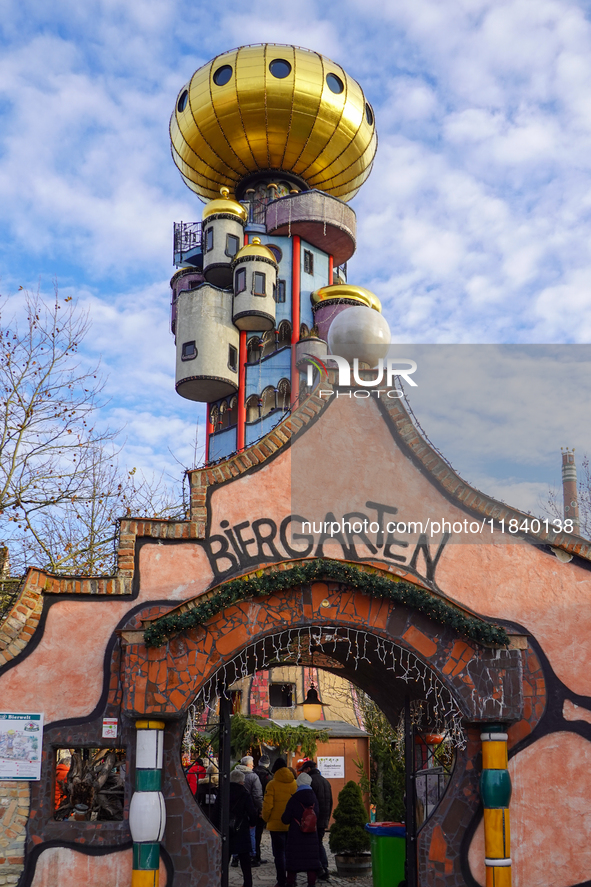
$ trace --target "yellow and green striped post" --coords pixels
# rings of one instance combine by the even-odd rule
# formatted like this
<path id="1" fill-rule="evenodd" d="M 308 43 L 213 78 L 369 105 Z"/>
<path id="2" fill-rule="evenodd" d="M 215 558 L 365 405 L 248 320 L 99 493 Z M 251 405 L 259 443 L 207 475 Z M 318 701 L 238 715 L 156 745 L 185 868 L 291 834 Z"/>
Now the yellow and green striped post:
<path id="1" fill-rule="evenodd" d="M 164 800 L 161 790 L 161 779 L 163 759 L 163 743 L 165 722 L 156 720 L 138 720 L 136 724 L 136 752 L 135 791 L 131 800 L 129 815 L 129 822 L 133 843 L 133 866 L 131 887 L 159 887 L 160 843 L 164 835 L 166 816 Z"/>
<path id="2" fill-rule="evenodd" d="M 484 810 L 486 887 L 511 887 L 510 829 L 509 820 L 509 807 L 511 795 L 511 781 L 508 767 L 507 734 L 503 725 L 493 724 L 486 727 L 486 732 L 481 733 L 482 749 L 482 770 L 480 787 Z"/>

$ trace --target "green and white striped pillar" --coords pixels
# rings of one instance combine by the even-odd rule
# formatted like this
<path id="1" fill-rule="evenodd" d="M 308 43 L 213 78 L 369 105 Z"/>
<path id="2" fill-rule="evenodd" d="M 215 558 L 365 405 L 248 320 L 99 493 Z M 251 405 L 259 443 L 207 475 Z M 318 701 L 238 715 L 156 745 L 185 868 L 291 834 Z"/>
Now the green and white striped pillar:
<path id="1" fill-rule="evenodd" d="M 164 798 L 161 792 L 161 780 L 163 757 L 163 745 L 165 722 L 157 720 L 138 720 L 135 725 L 137 730 L 136 739 L 135 791 L 131 800 L 129 815 L 129 822 L 133 843 L 133 866 L 131 887 L 159 887 L 160 842 L 164 834 L 166 819 Z"/>

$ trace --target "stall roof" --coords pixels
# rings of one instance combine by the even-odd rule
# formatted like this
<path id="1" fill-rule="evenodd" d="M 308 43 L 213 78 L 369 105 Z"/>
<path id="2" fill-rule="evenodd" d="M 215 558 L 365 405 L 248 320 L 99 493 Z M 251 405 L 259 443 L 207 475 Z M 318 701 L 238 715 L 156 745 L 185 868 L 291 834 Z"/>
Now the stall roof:
<path id="1" fill-rule="evenodd" d="M 281 727 L 290 726 L 304 726 L 313 729 L 318 729 L 327 730 L 334 737 L 347 738 L 368 736 L 368 733 L 359 728 L 345 722 L 337 721 L 317 721 L 313 723 L 305 720 L 277 719 L 269 719 L 274 723 Z M 262 719 L 259 723 L 265 723 Z"/>

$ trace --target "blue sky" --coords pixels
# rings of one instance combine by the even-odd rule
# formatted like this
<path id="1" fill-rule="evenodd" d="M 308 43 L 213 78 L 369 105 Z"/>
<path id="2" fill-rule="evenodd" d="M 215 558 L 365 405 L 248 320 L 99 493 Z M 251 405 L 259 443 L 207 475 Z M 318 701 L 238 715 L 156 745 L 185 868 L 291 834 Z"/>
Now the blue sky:
<path id="1" fill-rule="evenodd" d="M 350 266 L 350 278 L 379 294 L 396 341 L 436 343 L 589 343 L 591 332 L 591 29 L 588 5 L 560 0 L 345 0 L 339 4 L 260 0 L 256 4 L 135 0 L 54 0 L 0 0 L 0 292 L 19 311 L 18 286 L 49 293 L 56 277 L 62 293 L 74 295 L 90 310 L 93 326 L 83 357 L 101 357 L 111 401 L 103 420 L 125 427 L 127 463 L 158 472 L 174 452 L 182 464 L 192 463 L 196 420 L 203 422 L 203 410 L 174 394 L 174 349 L 168 326 L 173 221 L 199 219 L 202 205 L 183 184 L 169 154 L 168 121 L 178 91 L 194 70 L 218 52 L 244 43 L 271 41 L 299 44 L 320 51 L 343 65 L 362 85 L 375 110 L 380 144 L 373 173 L 353 202 L 359 221 L 358 252 Z M 566 439 L 547 441 L 544 471 L 552 472 L 548 453 L 558 445 L 585 445 Z M 468 480 L 486 482 L 486 463 L 464 470 Z M 526 481 L 543 491 L 547 482 L 540 476 Z M 504 499 L 511 500 L 511 478 L 506 478 Z M 531 492 L 514 504 L 531 507 Z M 557 482 L 559 457 L 549 482 Z M 462 474 L 462 458 L 450 458 Z"/>

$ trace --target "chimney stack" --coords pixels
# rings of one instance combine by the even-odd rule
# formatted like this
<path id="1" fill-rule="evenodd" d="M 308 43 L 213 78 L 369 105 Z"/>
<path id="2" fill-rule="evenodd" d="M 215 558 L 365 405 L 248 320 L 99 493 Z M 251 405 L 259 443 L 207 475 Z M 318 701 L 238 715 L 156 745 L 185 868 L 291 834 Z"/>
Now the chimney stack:
<path id="1" fill-rule="evenodd" d="M 573 532 L 578 534 L 580 530 L 578 498 L 577 483 L 577 479 L 574 450 L 562 449 L 562 470 L 563 500 L 564 520 L 569 519 L 573 521 Z"/>

